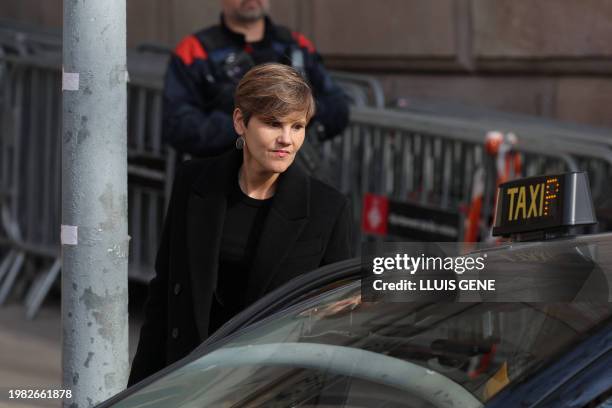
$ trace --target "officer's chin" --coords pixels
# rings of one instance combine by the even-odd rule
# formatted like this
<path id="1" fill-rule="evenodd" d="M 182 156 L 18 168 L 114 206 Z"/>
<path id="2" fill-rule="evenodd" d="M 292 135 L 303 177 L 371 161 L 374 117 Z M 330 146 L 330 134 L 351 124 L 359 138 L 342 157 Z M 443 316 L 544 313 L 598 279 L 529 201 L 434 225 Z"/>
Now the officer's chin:
<path id="1" fill-rule="evenodd" d="M 239 13 L 237 17 L 243 22 L 247 23 L 251 23 L 256 22 L 263 18 L 265 14 L 265 10 L 261 8 L 257 9 L 245 10 L 243 10 Z"/>

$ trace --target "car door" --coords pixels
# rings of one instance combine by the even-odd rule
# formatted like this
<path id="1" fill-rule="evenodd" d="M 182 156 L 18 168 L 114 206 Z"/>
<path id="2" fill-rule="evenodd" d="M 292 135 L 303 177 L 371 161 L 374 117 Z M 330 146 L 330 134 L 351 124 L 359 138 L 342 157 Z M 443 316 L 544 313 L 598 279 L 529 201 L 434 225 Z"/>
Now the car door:
<path id="1" fill-rule="evenodd" d="M 343 261 L 328 265 L 294 279 L 256 302 L 240 313 L 220 328 L 196 349 L 196 353 L 218 341 L 256 322 L 264 319 L 303 300 L 334 287 L 360 278 L 361 268 L 361 258 L 354 258 L 349 260 Z"/>
<path id="2" fill-rule="evenodd" d="M 609 320 L 590 333 L 586 334 L 583 341 L 574 345 L 552 363 L 542 367 L 521 381 L 517 381 L 516 385 L 508 387 L 493 398 L 486 406 L 492 408 L 514 406 L 539 408 L 562 407 L 596 407 L 611 396 L 612 386 L 612 322 Z"/>
<path id="3" fill-rule="evenodd" d="M 538 408 L 559 407 L 595 407 L 607 400 L 612 404 L 612 350 L 609 350 L 597 358 L 590 364 L 575 375 L 570 380 L 559 387 L 541 403 L 537 405 Z"/>

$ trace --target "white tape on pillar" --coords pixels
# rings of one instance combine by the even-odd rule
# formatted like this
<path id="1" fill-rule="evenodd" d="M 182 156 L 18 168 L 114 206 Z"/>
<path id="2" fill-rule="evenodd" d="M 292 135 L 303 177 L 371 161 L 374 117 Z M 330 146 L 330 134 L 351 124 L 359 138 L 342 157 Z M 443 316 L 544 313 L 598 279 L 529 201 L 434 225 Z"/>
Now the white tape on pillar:
<path id="1" fill-rule="evenodd" d="M 64 245 L 73 245 L 73 246 L 78 244 L 78 227 L 76 226 L 65 225 L 61 225 L 61 244 Z"/>
<path id="2" fill-rule="evenodd" d="M 79 91 L 79 84 L 80 78 L 79 73 L 75 73 L 65 72 L 62 67 L 62 91 Z"/>

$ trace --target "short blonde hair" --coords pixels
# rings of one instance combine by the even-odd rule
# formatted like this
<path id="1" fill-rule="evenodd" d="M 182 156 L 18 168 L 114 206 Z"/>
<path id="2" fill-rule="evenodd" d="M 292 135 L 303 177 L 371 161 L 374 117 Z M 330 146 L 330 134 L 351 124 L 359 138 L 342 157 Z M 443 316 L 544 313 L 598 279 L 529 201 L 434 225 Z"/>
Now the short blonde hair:
<path id="1" fill-rule="evenodd" d="M 273 122 L 281 118 L 285 118 L 295 113 L 305 113 L 308 122 L 315 114 L 315 104 L 311 87 L 307 82 L 296 70 L 289 66 L 277 63 L 266 63 L 256 66 L 247 72 L 238 84 L 235 94 L 235 105 L 242 113 L 246 126 L 252 116 L 256 116 L 264 122 Z"/>

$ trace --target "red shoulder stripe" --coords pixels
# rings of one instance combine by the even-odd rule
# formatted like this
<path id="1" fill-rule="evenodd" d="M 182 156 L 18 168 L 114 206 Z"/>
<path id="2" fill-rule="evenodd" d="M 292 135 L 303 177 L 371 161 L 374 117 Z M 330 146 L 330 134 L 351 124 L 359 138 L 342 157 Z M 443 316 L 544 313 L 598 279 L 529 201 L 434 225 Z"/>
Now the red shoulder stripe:
<path id="1" fill-rule="evenodd" d="M 181 59 L 186 65 L 191 65 L 195 59 L 207 59 L 208 55 L 202 46 L 200 42 L 195 36 L 191 35 L 183 39 L 178 45 L 175 50 L 175 52 Z"/>
<path id="2" fill-rule="evenodd" d="M 294 39 L 297 43 L 299 47 L 307 49 L 309 53 L 313 53 L 316 51 L 314 46 L 312 42 L 305 36 L 301 33 L 297 32 L 292 32 L 293 37 Z"/>

